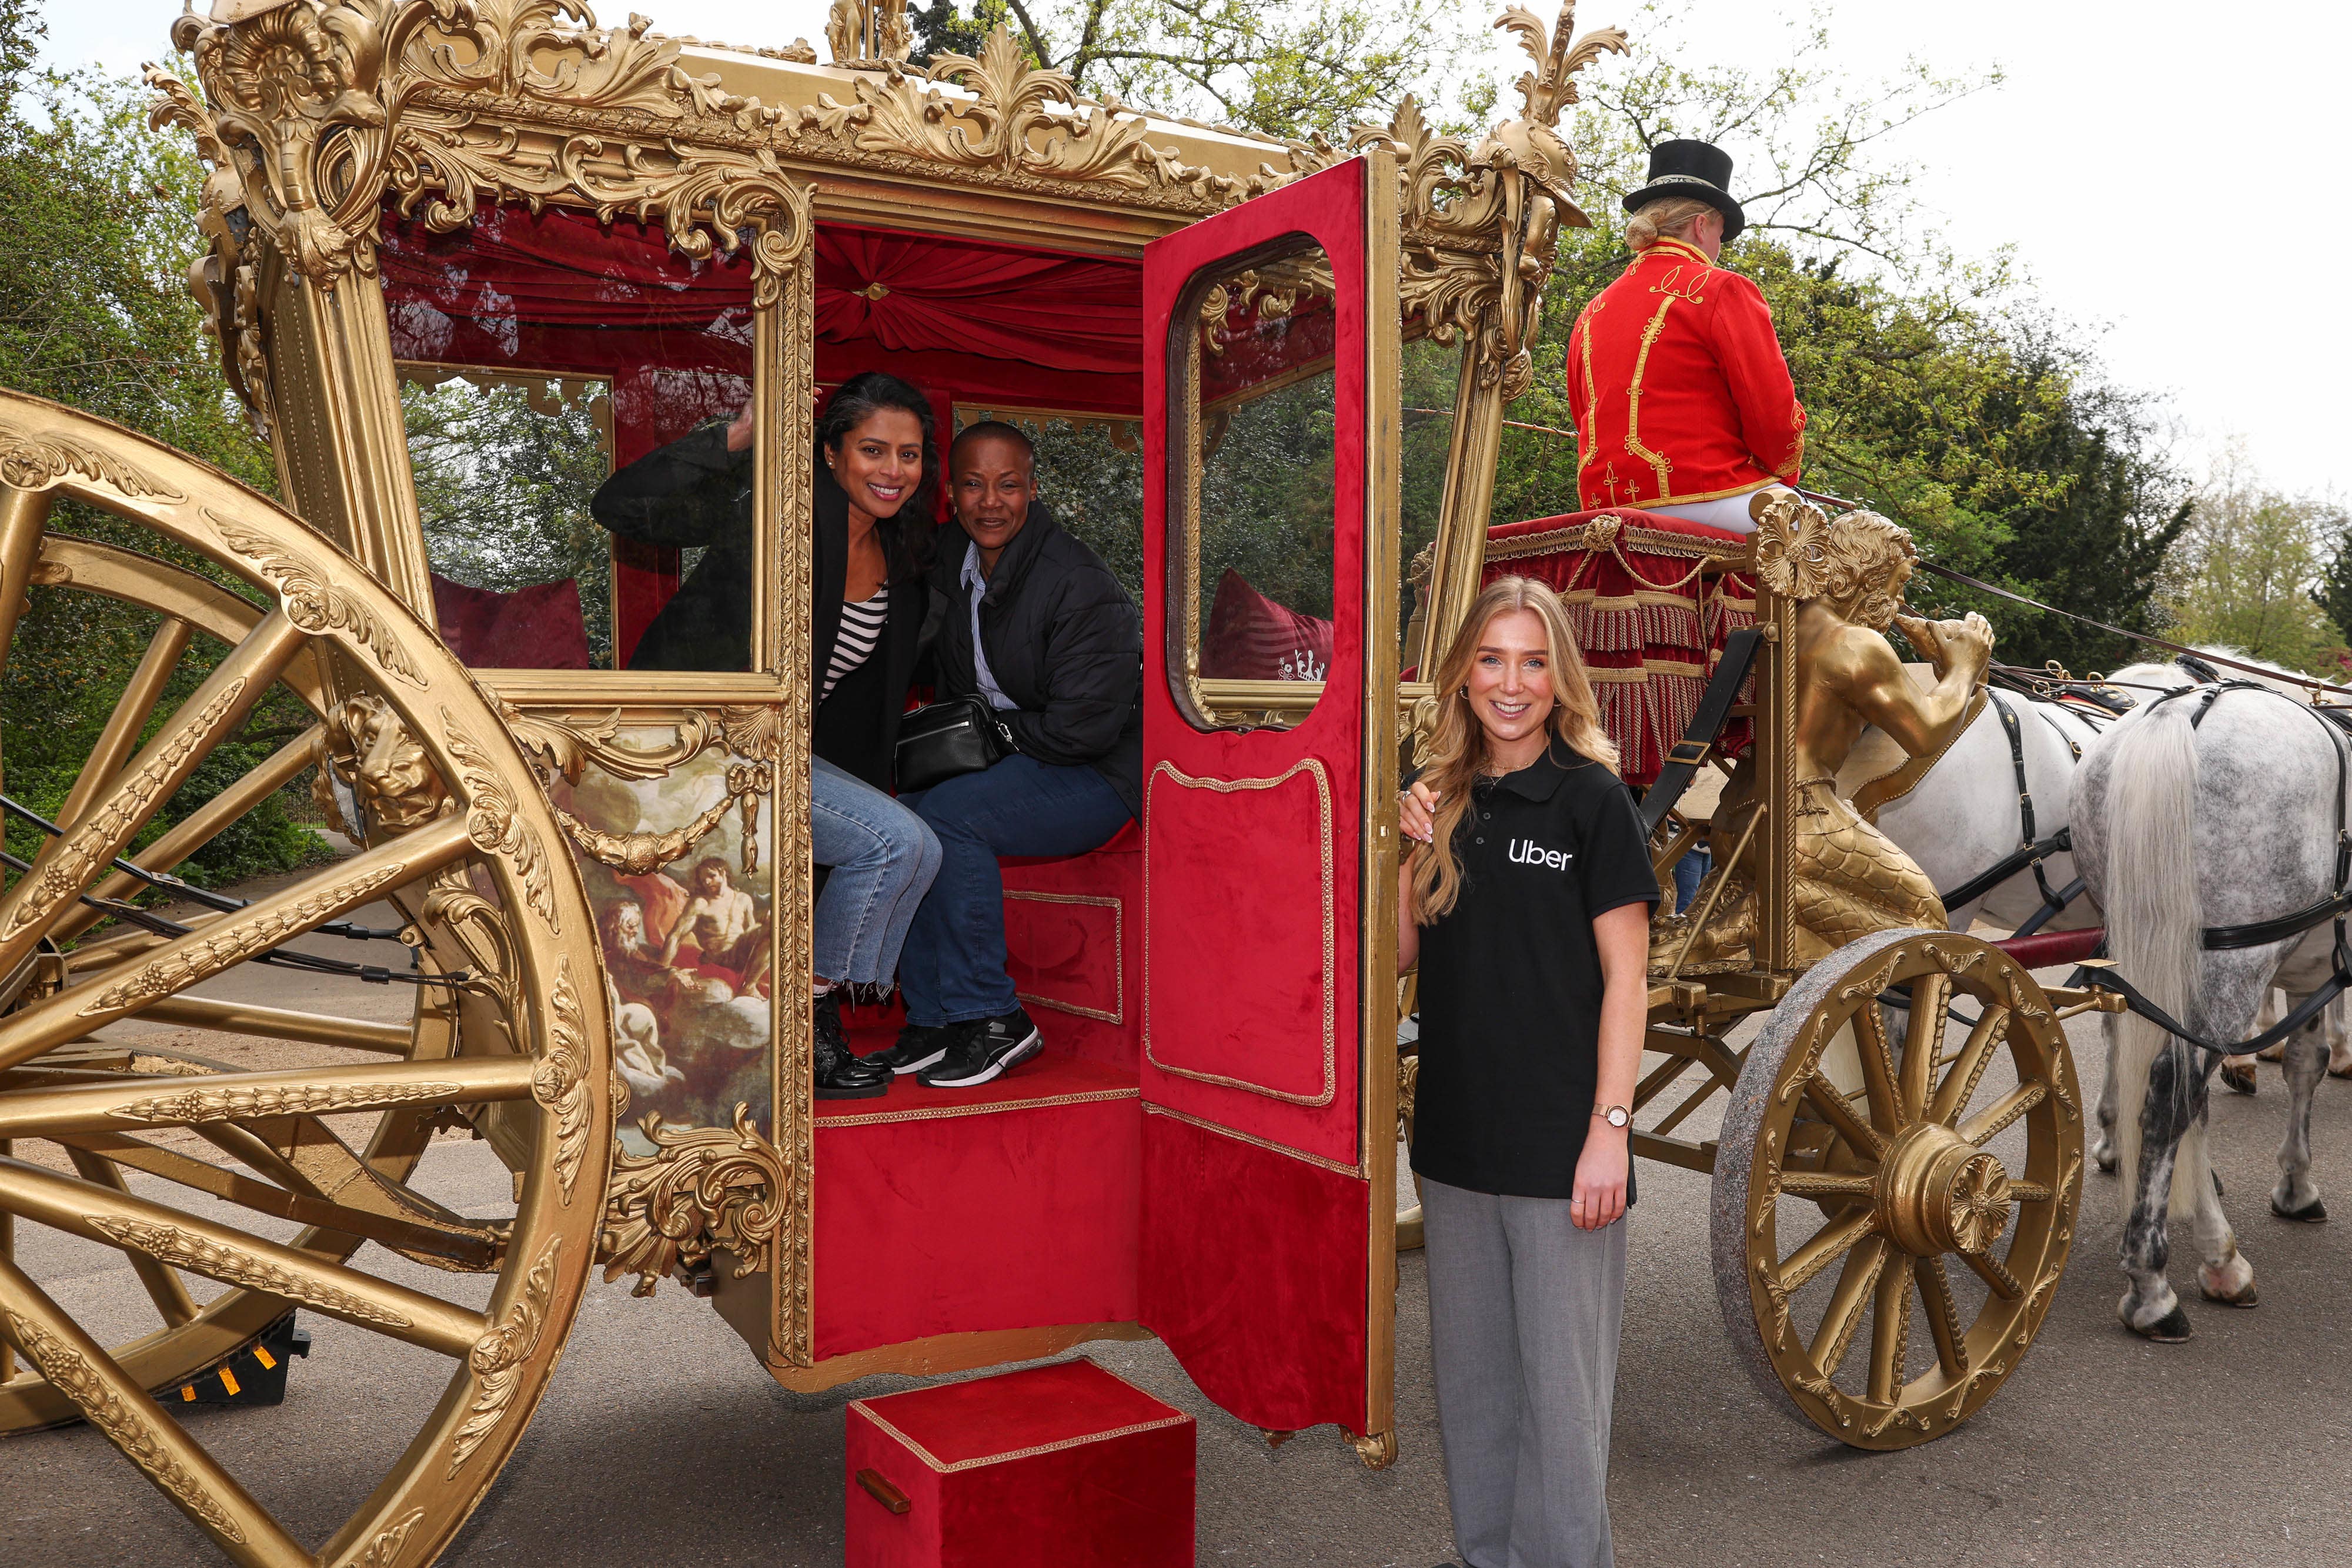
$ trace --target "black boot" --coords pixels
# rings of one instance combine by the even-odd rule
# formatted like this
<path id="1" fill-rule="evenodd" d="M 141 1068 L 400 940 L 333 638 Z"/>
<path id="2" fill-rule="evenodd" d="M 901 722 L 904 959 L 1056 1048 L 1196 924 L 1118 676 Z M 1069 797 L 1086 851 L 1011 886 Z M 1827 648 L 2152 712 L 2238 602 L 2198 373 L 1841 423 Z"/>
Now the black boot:
<path id="1" fill-rule="evenodd" d="M 853 1099 L 880 1097 L 887 1092 L 891 1076 L 887 1071 L 870 1067 L 851 1052 L 840 1016 L 840 996 L 837 988 L 815 998 L 814 1008 L 814 1092 L 817 1099 Z"/>
<path id="2" fill-rule="evenodd" d="M 945 1056 L 956 1032 L 956 1026 L 919 1026 L 909 1023 L 903 1028 L 893 1046 L 860 1058 L 866 1065 L 886 1070 L 897 1075 L 911 1074 L 939 1063 Z"/>

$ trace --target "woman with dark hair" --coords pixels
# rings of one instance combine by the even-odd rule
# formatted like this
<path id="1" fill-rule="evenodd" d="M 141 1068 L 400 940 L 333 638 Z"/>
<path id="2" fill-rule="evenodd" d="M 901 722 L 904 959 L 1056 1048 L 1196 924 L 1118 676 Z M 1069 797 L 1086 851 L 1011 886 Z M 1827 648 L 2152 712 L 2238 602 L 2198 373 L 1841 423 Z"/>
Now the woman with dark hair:
<path id="1" fill-rule="evenodd" d="M 887 793 L 902 703 L 914 670 L 929 593 L 926 579 L 937 461 L 934 413 L 922 391 L 884 372 L 864 372 L 835 392 L 818 423 L 813 493 L 811 661 L 806 678 L 815 704 L 811 781 L 813 859 L 831 870 L 815 909 L 815 1091 L 820 1098 L 865 1098 L 887 1093 L 891 1074 L 852 1055 L 840 1019 L 838 986 L 889 987 L 908 925 L 940 866 L 940 848 L 931 831 Z M 631 669 L 742 670 L 749 666 L 754 560 L 751 491 L 752 408 L 748 402 L 730 423 L 713 420 L 611 476 L 593 498 L 592 514 L 616 536 L 664 546 L 706 549 L 704 558 L 645 632 L 630 660 Z"/>

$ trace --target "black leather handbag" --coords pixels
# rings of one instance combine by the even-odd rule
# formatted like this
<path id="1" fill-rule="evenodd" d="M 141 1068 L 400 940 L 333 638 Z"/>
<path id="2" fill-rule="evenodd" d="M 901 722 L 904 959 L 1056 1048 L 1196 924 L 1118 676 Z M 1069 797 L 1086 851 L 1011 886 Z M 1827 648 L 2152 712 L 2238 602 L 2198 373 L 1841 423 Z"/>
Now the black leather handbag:
<path id="1" fill-rule="evenodd" d="M 903 716 L 895 753 L 896 785 L 902 794 L 924 790 L 958 775 L 982 770 L 1017 752 L 1011 731 L 983 697 L 971 695 L 925 705 Z"/>

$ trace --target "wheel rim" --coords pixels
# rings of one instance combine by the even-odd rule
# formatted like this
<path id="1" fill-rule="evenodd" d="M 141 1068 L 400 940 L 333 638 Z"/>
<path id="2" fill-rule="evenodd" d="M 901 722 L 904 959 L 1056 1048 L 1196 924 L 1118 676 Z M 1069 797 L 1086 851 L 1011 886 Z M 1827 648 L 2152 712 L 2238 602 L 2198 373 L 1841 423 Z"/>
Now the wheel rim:
<path id="1" fill-rule="evenodd" d="M 0 975 L 37 954 L 36 975 L 0 1020 L 0 1135 L 21 1156 L 44 1145 L 70 1161 L 0 1158 L 0 1205 L 20 1240 L 37 1227 L 113 1249 L 132 1262 L 166 1326 L 112 1353 L 0 1248 L 0 1325 L 28 1368 L 0 1390 L 0 1429 L 80 1414 L 236 1563 L 406 1565 L 432 1560 L 488 1486 L 551 1373 L 594 1256 L 614 1114 L 608 1028 L 587 900 L 536 782 L 484 693 L 402 604 L 289 514 L 204 465 L 70 410 L 0 392 L 0 648 L 11 642 L 25 583 L 91 590 L 161 613 L 163 622 L 39 857 L 0 893 Z M 389 1473 L 329 1541 L 300 1543 L 145 1392 L 248 1338 L 293 1306 L 445 1356 L 450 1380 Z M 136 891 L 111 861 L 126 853 L 149 868 L 194 844 L 131 848 L 142 826 L 280 681 L 321 716 L 318 743 L 364 805 L 362 850 L 240 908 L 206 914 L 179 932 L 107 934 L 84 899 Z M 425 986 L 406 1027 L 225 1003 L 198 990 L 382 898 L 395 904 L 420 946 L 416 968 L 464 983 Z M 468 1220 L 408 1186 L 436 1123 L 470 1122 L 517 1175 L 512 1215 Z M 323 1047 L 321 1065 L 188 1074 L 171 1054 L 107 1046 L 100 1030 L 130 1017 Z M 248 606 L 187 569 L 47 532 L 48 503 L 59 494 L 89 502 L 228 570 L 263 605 Z M 494 1281 L 479 1309 L 370 1272 L 362 1240 Z M 177 708 L 155 702 L 195 631 L 230 642 L 231 651 Z M 259 799 L 301 769 L 281 753 L 224 792 L 221 800 Z M 240 1214 L 307 1226 L 282 1242 L 244 1227 Z M 163 1143 L 192 1132 L 224 1157 L 200 1161 Z M 228 1287 L 198 1309 L 184 1291 L 190 1280 Z"/>
<path id="2" fill-rule="evenodd" d="M 1997 949 L 1958 934 L 1904 930 L 1853 943 L 1816 966 L 1792 989 L 1751 1048 L 1727 1109 L 1717 1154 L 1713 1241 L 1726 1326 L 1753 1378 L 1777 1403 L 1844 1442 L 1871 1449 L 1906 1447 L 1943 1435 L 1979 1410 L 2016 1368 L 2048 1311 L 2073 1236 L 2082 1171 L 2081 1102 L 2063 1029 L 2033 979 Z M 1908 990 L 1908 1015 L 1882 1009 L 1879 998 Z"/>

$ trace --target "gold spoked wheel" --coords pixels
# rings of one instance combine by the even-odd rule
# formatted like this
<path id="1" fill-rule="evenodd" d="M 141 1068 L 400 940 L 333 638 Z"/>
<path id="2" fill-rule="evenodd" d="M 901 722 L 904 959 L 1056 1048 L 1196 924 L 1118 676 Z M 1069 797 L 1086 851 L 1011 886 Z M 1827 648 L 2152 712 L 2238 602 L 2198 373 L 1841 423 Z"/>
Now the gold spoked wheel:
<path id="1" fill-rule="evenodd" d="M 595 1251 L 614 1115 L 608 1024 L 586 898 L 535 779 L 485 695 L 401 602 L 291 516 L 211 469 L 110 425 L 39 401 L 0 392 L 0 651 L 12 644 L 26 591 L 97 593 L 153 613 L 154 635 L 35 859 L 0 894 L 0 1433 L 81 1416 L 115 1445 L 234 1562 L 269 1565 L 423 1563 L 438 1553 L 492 1480 L 554 1367 Z M 330 1540 L 299 1542 L 150 1392 L 215 1360 L 295 1308 L 442 1358 L 447 1381 L 381 1481 Z M 142 872 L 164 873 L 301 772 L 318 754 L 332 766 L 363 847 L 257 899 L 163 921 L 123 911 Z M 281 971 L 309 966 L 307 997 L 360 978 L 334 970 L 335 923 L 388 903 L 415 950 L 402 1020 L 253 1001 Z M 279 686 L 294 691 L 319 721 L 152 842 L 138 842 L 156 812 Z M 90 1247 L 117 1253 L 145 1288 L 155 1327 L 126 1341 L 118 1323 L 79 1321 L 80 1295 L 40 1276 L 45 1258 L 85 1271 Z M 427 1192 L 436 1129 L 473 1130 L 512 1171 L 511 1201 L 454 1211 Z M 247 597 L 142 553 L 49 530 L 51 502 L 70 495 L 227 569 Z M 227 650 L 177 706 L 165 702 L 183 658 Z M 123 1037 L 131 1023 L 173 1026 L 172 1050 Z M 250 1068 L 257 1041 L 283 1042 L 282 1061 Z"/>
<path id="2" fill-rule="evenodd" d="M 1725 1116 L 1716 1164 L 1711 1243 L 1720 1305 L 1738 1355 L 1766 1396 L 1846 1444 L 1876 1450 L 1908 1447 L 1948 1433 L 1985 1403 L 2022 1359 L 2050 1304 L 2072 1240 L 2082 1176 L 2083 1105 L 2063 1030 L 2038 985 L 2001 952 L 1964 935 L 1911 930 L 1883 934 L 1847 946 L 1815 966 L 1791 989 L 1749 1051 Z M 1908 995 L 1907 1011 L 1882 1003 Z"/>

